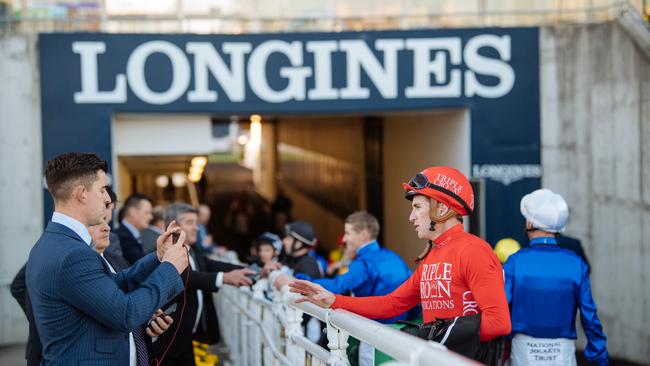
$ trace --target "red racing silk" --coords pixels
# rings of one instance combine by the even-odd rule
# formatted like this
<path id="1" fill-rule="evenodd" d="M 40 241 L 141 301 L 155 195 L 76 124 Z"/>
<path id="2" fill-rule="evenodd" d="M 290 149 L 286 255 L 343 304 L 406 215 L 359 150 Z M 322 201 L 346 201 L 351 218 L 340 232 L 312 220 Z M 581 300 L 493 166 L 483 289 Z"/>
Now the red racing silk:
<path id="1" fill-rule="evenodd" d="M 449 229 L 434 241 L 434 246 L 412 275 L 403 284 L 390 294 L 384 296 L 362 297 L 350 297 L 338 295 L 331 308 L 338 309 L 345 309 L 368 318 L 379 319 L 391 318 L 408 310 L 420 303 L 422 304 L 424 323 L 434 321 L 438 318 L 447 318 L 481 313 L 480 340 L 484 342 L 511 333 L 511 324 L 509 310 L 504 288 L 504 280 L 502 267 L 489 244 L 474 235 L 465 232 L 460 224 Z"/>

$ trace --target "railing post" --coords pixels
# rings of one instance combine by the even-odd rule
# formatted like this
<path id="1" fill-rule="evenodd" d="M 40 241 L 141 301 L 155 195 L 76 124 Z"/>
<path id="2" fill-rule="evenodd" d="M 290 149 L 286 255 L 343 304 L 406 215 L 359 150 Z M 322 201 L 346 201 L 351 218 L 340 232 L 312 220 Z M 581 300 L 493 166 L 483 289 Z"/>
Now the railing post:
<path id="1" fill-rule="evenodd" d="M 248 359 L 250 350 L 248 349 L 249 343 L 249 334 L 250 320 L 247 319 L 243 313 L 241 316 L 242 321 L 241 324 L 240 353 L 241 357 L 241 365 L 245 366 L 249 365 Z M 244 293 L 245 289 L 240 289 L 241 292 L 239 297 L 241 305 L 243 309 L 249 310 L 248 303 L 248 297 Z"/>
<path id="2" fill-rule="evenodd" d="M 251 302 L 251 309 L 253 314 L 259 319 L 264 320 L 264 308 L 259 301 L 264 301 L 264 289 L 267 284 L 265 279 L 260 280 L 253 286 L 253 290 Z M 259 332 L 251 332 L 252 347 L 255 348 L 251 350 L 252 356 L 252 365 L 263 365 L 263 356 L 262 351 L 263 347 L 263 343 Z"/>
<path id="3" fill-rule="evenodd" d="M 283 308 L 286 321 L 285 331 L 286 353 L 288 359 L 295 365 L 303 365 L 305 362 L 305 350 L 301 347 L 295 344 L 292 339 L 292 335 L 303 335 L 302 327 L 301 325 L 303 318 L 303 313 L 302 311 L 288 305 L 284 305 Z M 290 300 L 290 292 L 283 289 L 282 293 L 280 295 L 283 299 L 283 304 L 288 304 Z"/>
<path id="4" fill-rule="evenodd" d="M 350 365 L 347 355 L 347 351 L 349 334 L 340 330 L 332 325 L 329 320 L 332 311 L 327 312 L 327 329 L 328 347 L 330 350 L 330 358 L 327 363 L 329 365 Z"/>

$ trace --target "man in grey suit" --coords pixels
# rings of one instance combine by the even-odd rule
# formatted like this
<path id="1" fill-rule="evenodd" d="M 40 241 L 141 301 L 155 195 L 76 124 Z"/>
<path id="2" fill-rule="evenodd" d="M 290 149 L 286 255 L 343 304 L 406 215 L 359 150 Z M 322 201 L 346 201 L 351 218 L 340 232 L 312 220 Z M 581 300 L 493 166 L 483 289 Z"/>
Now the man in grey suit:
<path id="1" fill-rule="evenodd" d="M 101 223 L 105 216 L 106 206 L 110 201 L 107 192 L 107 163 L 95 154 L 67 153 L 48 161 L 45 172 L 48 189 L 54 200 L 55 211 L 44 233 L 32 249 L 27 263 L 26 274 L 27 289 L 31 299 L 34 318 L 43 346 L 43 365 L 137 365 L 140 361 L 129 356 L 129 333 L 147 322 L 157 309 L 172 299 L 183 290 L 183 281 L 179 275 L 188 265 L 187 249 L 184 245 L 185 234 L 172 224 L 160 238 L 156 252 L 144 257 L 127 270 L 113 274 L 99 254 L 90 247 L 91 239 L 87 227 Z M 177 242 L 173 242 L 172 234 L 181 232 Z"/>

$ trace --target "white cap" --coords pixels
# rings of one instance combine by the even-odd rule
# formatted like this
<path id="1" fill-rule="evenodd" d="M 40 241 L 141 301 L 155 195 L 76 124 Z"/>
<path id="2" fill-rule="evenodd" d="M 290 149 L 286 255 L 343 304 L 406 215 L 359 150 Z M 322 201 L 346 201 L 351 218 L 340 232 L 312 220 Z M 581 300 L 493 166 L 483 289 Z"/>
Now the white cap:
<path id="1" fill-rule="evenodd" d="M 559 195 L 548 189 L 539 189 L 523 197 L 520 204 L 520 209 L 523 216 L 536 228 L 547 232 L 558 233 L 564 230 L 568 220 L 568 206 L 564 199 Z"/>

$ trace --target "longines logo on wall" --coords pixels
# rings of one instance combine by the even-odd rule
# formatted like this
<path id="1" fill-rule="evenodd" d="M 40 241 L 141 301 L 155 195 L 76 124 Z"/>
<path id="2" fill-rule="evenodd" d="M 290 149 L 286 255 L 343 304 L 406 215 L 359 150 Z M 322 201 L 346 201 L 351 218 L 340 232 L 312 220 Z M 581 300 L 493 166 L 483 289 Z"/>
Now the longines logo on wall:
<path id="1" fill-rule="evenodd" d="M 486 164 L 482 165 L 473 165 L 472 170 L 472 178 L 488 178 L 500 182 L 506 186 L 514 182 L 527 178 L 540 178 L 542 173 L 541 165 L 537 164 Z"/>
<path id="2" fill-rule="evenodd" d="M 211 42 L 185 42 L 183 48 L 165 40 L 151 40 L 138 45 L 129 53 L 124 72 L 108 76 L 111 88 L 100 88 L 100 73 L 106 79 L 105 71 L 98 69 L 100 61 L 111 62 L 112 52 L 104 41 L 76 41 L 72 43 L 72 52 L 78 55 L 80 63 L 81 88 L 73 94 L 75 103 L 118 104 L 127 103 L 128 89 L 143 102 L 154 105 L 164 105 L 183 99 L 191 103 L 213 103 L 226 98 L 233 103 L 248 101 L 251 92 L 262 101 L 269 103 L 281 103 L 293 101 L 365 100 L 371 97 L 370 86 L 374 88 L 382 99 L 389 100 L 402 96 L 407 99 L 479 97 L 499 98 L 509 93 L 515 82 L 515 73 L 511 65 L 511 38 L 507 35 L 480 34 L 470 38 L 463 44 L 460 37 L 412 38 L 380 38 L 370 43 L 360 39 L 289 41 L 271 39 L 256 44 L 249 42 L 223 42 L 217 45 Z M 166 90 L 154 90 L 147 82 L 145 70 L 152 63 L 148 61 L 153 54 L 160 54 L 167 58 L 171 66 L 171 81 Z M 399 68 L 408 68 L 413 82 L 400 91 L 398 85 Z M 285 58 L 285 66 L 270 67 L 269 58 L 279 56 Z M 345 85 L 335 88 L 333 74 L 345 73 Z M 333 64 L 334 57 L 343 57 L 345 64 L 339 71 Z M 209 85 L 213 77 L 223 91 L 222 95 Z M 271 83 L 271 75 L 280 75 L 281 83 Z M 367 75 L 368 83 L 362 75 L 362 70 Z"/>

